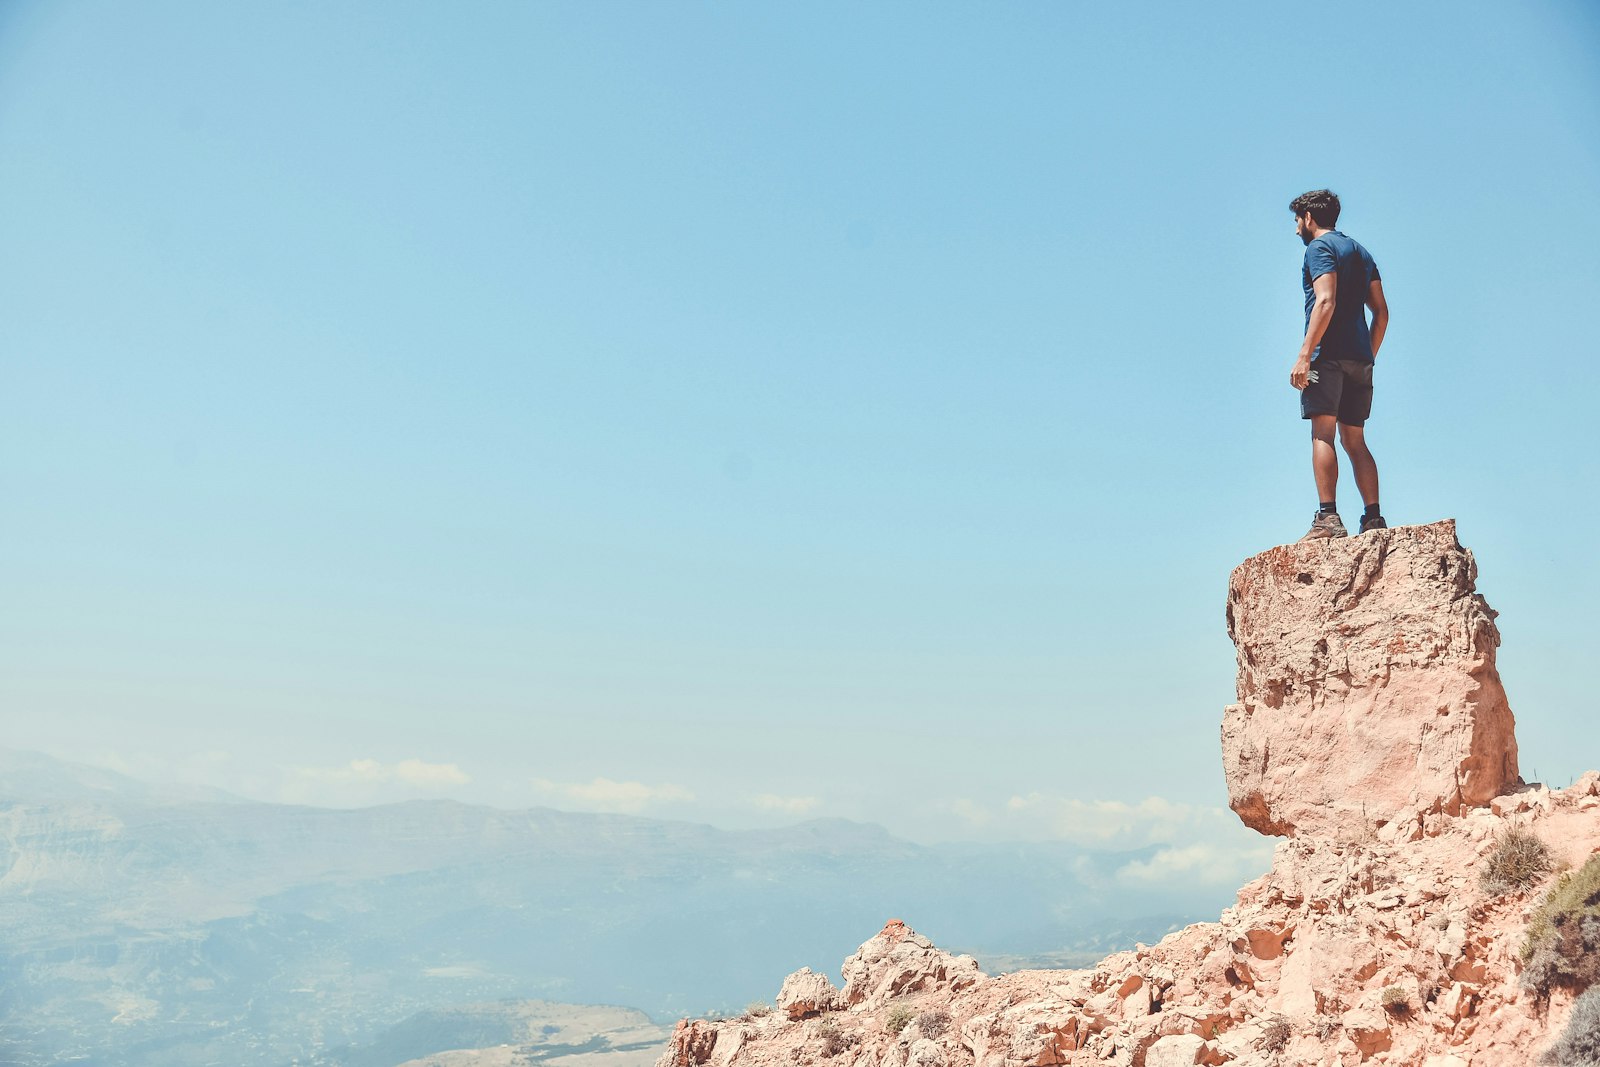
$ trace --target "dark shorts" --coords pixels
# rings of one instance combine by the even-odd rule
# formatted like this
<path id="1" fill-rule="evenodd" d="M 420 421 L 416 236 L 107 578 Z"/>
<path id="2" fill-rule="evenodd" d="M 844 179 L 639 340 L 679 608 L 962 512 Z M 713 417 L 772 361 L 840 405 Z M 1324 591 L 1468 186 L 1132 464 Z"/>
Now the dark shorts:
<path id="1" fill-rule="evenodd" d="M 1316 360 L 1310 367 L 1318 380 L 1309 382 L 1300 397 L 1302 419 L 1308 419 L 1316 415 L 1335 415 L 1339 423 L 1361 427 L 1370 415 L 1373 393 L 1373 364 L 1346 360 Z"/>

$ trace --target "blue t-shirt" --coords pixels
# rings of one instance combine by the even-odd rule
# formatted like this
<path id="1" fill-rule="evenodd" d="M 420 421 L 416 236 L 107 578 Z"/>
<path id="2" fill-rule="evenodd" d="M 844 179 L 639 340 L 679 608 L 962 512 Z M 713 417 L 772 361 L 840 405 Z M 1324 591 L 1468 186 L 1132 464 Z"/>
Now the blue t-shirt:
<path id="1" fill-rule="evenodd" d="M 1335 273 L 1337 277 L 1335 309 L 1312 359 L 1348 360 L 1371 363 L 1373 356 L 1365 303 L 1371 281 L 1380 279 L 1379 271 L 1371 255 L 1362 245 L 1340 232 L 1332 230 L 1313 239 L 1306 247 L 1302 271 L 1307 327 L 1314 303 L 1313 281 L 1324 274 Z"/>

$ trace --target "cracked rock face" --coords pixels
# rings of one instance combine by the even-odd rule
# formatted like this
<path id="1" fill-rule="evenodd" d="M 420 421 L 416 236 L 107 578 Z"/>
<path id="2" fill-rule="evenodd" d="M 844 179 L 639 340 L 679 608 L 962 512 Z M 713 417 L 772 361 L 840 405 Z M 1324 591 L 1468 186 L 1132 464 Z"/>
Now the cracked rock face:
<path id="1" fill-rule="evenodd" d="M 1346 834 L 1395 825 L 1414 826 L 1417 837 L 1428 815 L 1457 815 L 1507 792 L 1519 782 L 1513 717 L 1495 666 L 1495 613 L 1475 590 L 1476 562 L 1457 540 L 1453 520 L 1278 547 L 1244 561 L 1230 577 L 1227 618 L 1238 662 L 1237 699 L 1223 714 L 1222 747 L 1231 807 L 1247 825 L 1267 835 Z"/>
<path id="2" fill-rule="evenodd" d="M 970 987 L 984 976 L 971 956 L 954 956 L 937 948 L 930 940 L 914 932 L 901 921 L 896 919 L 889 921 L 881 932 L 865 944 L 841 966 L 846 981 L 841 998 L 846 1005 L 877 1004 L 907 993 L 946 989 L 955 991 Z"/>
<path id="3" fill-rule="evenodd" d="M 776 999 L 777 1006 L 791 1019 L 799 1019 L 835 1009 L 840 1006 L 841 999 L 839 991 L 826 976 L 812 971 L 808 966 L 788 976 L 784 982 Z"/>

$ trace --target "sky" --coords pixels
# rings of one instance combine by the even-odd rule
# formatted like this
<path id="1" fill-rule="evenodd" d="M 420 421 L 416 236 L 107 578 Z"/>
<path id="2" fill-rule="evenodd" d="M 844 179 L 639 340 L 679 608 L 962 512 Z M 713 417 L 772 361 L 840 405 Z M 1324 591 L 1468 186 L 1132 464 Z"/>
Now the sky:
<path id="1" fill-rule="evenodd" d="M 1235 678 L 1223 612 L 1228 572 L 1249 555 L 1300 536 L 1315 509 L 1307 431 L 1288 381 L 1304 315 L 1290 198 L 1328 186 L 1381 267 L 1392 314 L 1369 431 L 1391 525 L 1455 517 L 1503 631 L 1500 669 L 1517 714 L 1523 776 L 1562 785 L 1600 761 L 1590 663 L 1600 643 L 1594 400 L 1600 385 L 1589 305 L 1600 278 L 1600 12 L 1587 2 L 1347 4 L 1323 12 L 1274 4 L 36 3 L 0 3 L 0 744 L 267 800 L 349 806 L 414 796 L 640 813 L 740 828 L 832 816 L 870 821 L 918 841 L 1061 837 L 1093 843 L 1206 842 L 1260 859 L 1259 840 L 1226 815 L 1217 730 Z M 1346 466 L 1341 495 L 1347 523 L 1360 511 Z"/>

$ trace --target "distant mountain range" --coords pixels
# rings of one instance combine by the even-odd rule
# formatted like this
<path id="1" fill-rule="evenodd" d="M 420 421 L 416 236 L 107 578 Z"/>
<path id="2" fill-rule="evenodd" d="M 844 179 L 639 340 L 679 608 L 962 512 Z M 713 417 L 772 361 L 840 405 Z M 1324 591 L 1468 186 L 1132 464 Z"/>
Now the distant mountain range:
<path id="1" fill-rule="evenodd" d="M 1065 845 L 919 846 L 871 825 L 822 819 L 779 830 L 729 832 L 691 823 L 536 809 L 508 811 L 433 800 L 340 811 L 250 802 L 223 794 L 167 789 L 35 754 L 0 751 L 0 1064 L 135 1067 L 373 1065 L 365 1048 L 419 1016 L 490 1002 L 538 1000 L 628 1006 L 661 1021 L 771 998 L 776 976 L 806 965 L 826 970 L 894 915 L 952 946 L 1013 968 L 1033 958 L 1090 960 L 1136 940 L 1151 941 L 1217 906 L 1181 885 L 1143 893 L 1113 882 L 1114 870 L 1154 851 L 1100 852 Z M 402 1058 L 432 1053 L 417 1038 Z"/>

